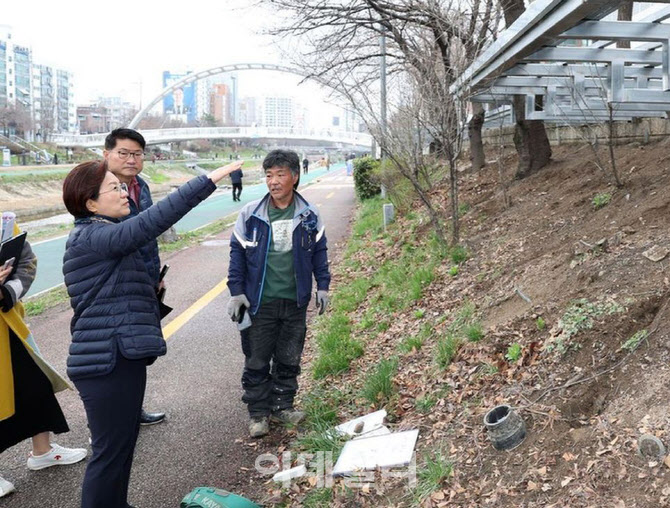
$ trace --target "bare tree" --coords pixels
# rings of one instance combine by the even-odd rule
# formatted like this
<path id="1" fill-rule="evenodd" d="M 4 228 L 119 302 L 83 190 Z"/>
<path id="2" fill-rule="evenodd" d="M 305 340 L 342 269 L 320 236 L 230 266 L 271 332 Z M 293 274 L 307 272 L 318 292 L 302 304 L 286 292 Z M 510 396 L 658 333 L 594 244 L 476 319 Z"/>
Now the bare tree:
<path id="1" fill-rule="evenodd" d="M 633 1 L 629 1 L 622 4 L 619 8 L 617 17 L 618 21 L 631 21 L 633 13 Z M 617 48 L 630 48 L 631 46 L 630 41 L 623 40 L 617 42 Z"/>
<path id="2" fill-rule="evenodd" d="M 330 84 L 361 114 L 379 145 L 385 148 L 385 154 L 410 182 L 431 215 L 438 237 L 445 238 L 429 195 L 419 179 L 414 177 L 418 169 L 405 167 L 411 158 L 389 152 L 388 134 L 378 120 L 379 105 L 370 98 L 378 96 L 374 87 L 379 75 L 379 37 L 385 37 L 387 44 L 386 58 L 390 77 L 409 75 L 413 90 L 401 90 L 399 95 L 423 101 L 418 109 L 414 108 L 415 128 L 423 129 L 420 137 L 429 136 L 436 155 L 448 161 L 451 180 L 452 220 L 452 242 L 457 243 L 459 239 L 456 162 L 461 150 L 463 116 L 460 107 L 449 92 L 449 87 L 464 68 L 468 59 L 476 55 L 490 33 L 489 25 L 493 8 L 492 0 L 475 1 L 471 4 L 449 0 L 353 0 L 345 4 L 337 0 L 266 0 L 286 21 L 277 28 L 269 31 L 273 35 L 297 37 L 306 45 L 295 62 L 316 77 Z M 405 102 L 402 116 L 410 116 Z"/>

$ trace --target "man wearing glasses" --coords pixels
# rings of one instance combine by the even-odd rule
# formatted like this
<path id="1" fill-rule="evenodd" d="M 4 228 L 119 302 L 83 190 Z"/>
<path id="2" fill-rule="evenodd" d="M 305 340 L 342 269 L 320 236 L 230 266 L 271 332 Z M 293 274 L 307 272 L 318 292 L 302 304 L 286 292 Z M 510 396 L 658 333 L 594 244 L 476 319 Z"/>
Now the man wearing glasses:
<path id="1" fill-rule="evenodd" d="M 142 135 L 133 129 L 119 128 L 112 131 L 105 139 L 105 149 L 103 154 L 108 164 L 108 168 L 120 181 L 122 186 L 126 186 L 129 197 L 130 213 L 125 218 L 134 216 L 153 205 L 149 186 L 139 175 L 143 169 L 146 142 Z M 157 241 L 153 240 L 139 249 L 143 257 L 148 273 L 158 289 L 160 269 L 160 261 Z M 150 413 L 142 409 L 140 421 L 140 425 L 150 425 L 160 423 L 164 420 L 165 416 L 164 412 Z"/>

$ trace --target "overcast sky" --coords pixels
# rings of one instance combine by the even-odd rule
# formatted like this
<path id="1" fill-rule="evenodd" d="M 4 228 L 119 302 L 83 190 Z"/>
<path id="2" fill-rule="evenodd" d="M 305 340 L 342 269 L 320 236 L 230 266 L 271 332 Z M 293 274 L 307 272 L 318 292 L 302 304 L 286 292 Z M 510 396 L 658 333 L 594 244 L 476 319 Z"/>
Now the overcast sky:
<path id="1" fill-rule="evenodd" d="M 0 16 L 0 23 L 12 26 L 14 43 L 32 47 L 34 61 L 69 70 L 74 74 L 76 102 L 82 105 L 100 96 L 118 96 L 135 103 L 139 102 L 141 81 L 142 101 L 145 105 L 162 90 L 162 71 L 200 70 L 231 63 L 282 63 L 279 53 L 268 37 L 260 35 L 264 27 L 273 23 L 273 14 L 250 7 L 252 0 L 227 0 L 220 2 L 193 0 L 178 3 L 153 0 L 137 0 L 133 2 L 95 2 L 80 0 L 36 0 L 32 2 L 4 1 Z M 314 110 L 329 94 L 315 85 L 297 85 L 301 78 L 277 72 L 239 72 L 238 95 L 298 95 Z M 322 110 L 325 116 L 332 115 L 332 108 L 327 107 Z"/>

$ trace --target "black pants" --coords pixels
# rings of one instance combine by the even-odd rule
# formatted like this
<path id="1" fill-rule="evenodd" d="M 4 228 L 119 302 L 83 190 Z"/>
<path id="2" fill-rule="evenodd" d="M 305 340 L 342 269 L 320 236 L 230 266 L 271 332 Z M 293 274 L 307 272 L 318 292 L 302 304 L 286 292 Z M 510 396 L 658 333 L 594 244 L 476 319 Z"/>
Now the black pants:
<path id="1" fill-rule="evenodd" d="M 232 184 L 233 190 L 232 188 L 233 194 L 233 199 L 235 200 L 239 200 L 242 190 L 242 183 L 234 183 Z M 237 195 L 236 193 L 237 190 Z"/>
<path id="2" fill-rule="evenodd" d="M 245 365 L 242 378 L 244 393 L 242 399 L 248 406 L 250 417 L 268 416 L 271 412 L 291 408 L 298 388 L 297 378 L 300 373 L 300 362 L 306 334 L 306 305 L 299 308 L 294 300 L 278 299 L 261 305 L 257 313 L 251 317 L 252 325 L 241 333 L 242 349 L 245 356 Z"/>
<path id="3" fill-rule="evenodd" d="M 92 455 L 85 473 L 82 490 L 82 508 L 128 508 L 127 496 L 134 451 L 139 431 L 141 410 L 146 384 L 146 360 L 128 360 L 117 351 L 117 362 L 112 372 L 107 375 L 74 381 L 85 407 L 92 439 Z"/>

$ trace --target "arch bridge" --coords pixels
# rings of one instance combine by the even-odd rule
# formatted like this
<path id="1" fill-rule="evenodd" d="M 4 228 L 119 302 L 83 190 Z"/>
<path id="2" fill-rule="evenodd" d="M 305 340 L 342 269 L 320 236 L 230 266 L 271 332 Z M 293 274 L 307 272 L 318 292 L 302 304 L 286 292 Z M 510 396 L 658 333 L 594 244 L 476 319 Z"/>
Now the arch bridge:
<path id="1" fill-rule="evenodd" d="M 284 140 L 307 144 L 326 144 L 336 147 L 351 147 L 369 150 L 372 142 L 372 136 L 366 133 L 329 130 L 302 130 L 286 128 L 260 127 L 208 127 L 200 128 L 154 129 L 140 131 L 148 145 L 153 145 L 179 141 L 202 139 L 250 139 L 259 141 Z M 59 146 L 68 147 L 77 146 L 87 148 L 103 147 L 107 133 L 85 135 L 61 134 L 53 134 L 50 139 Z"/>

